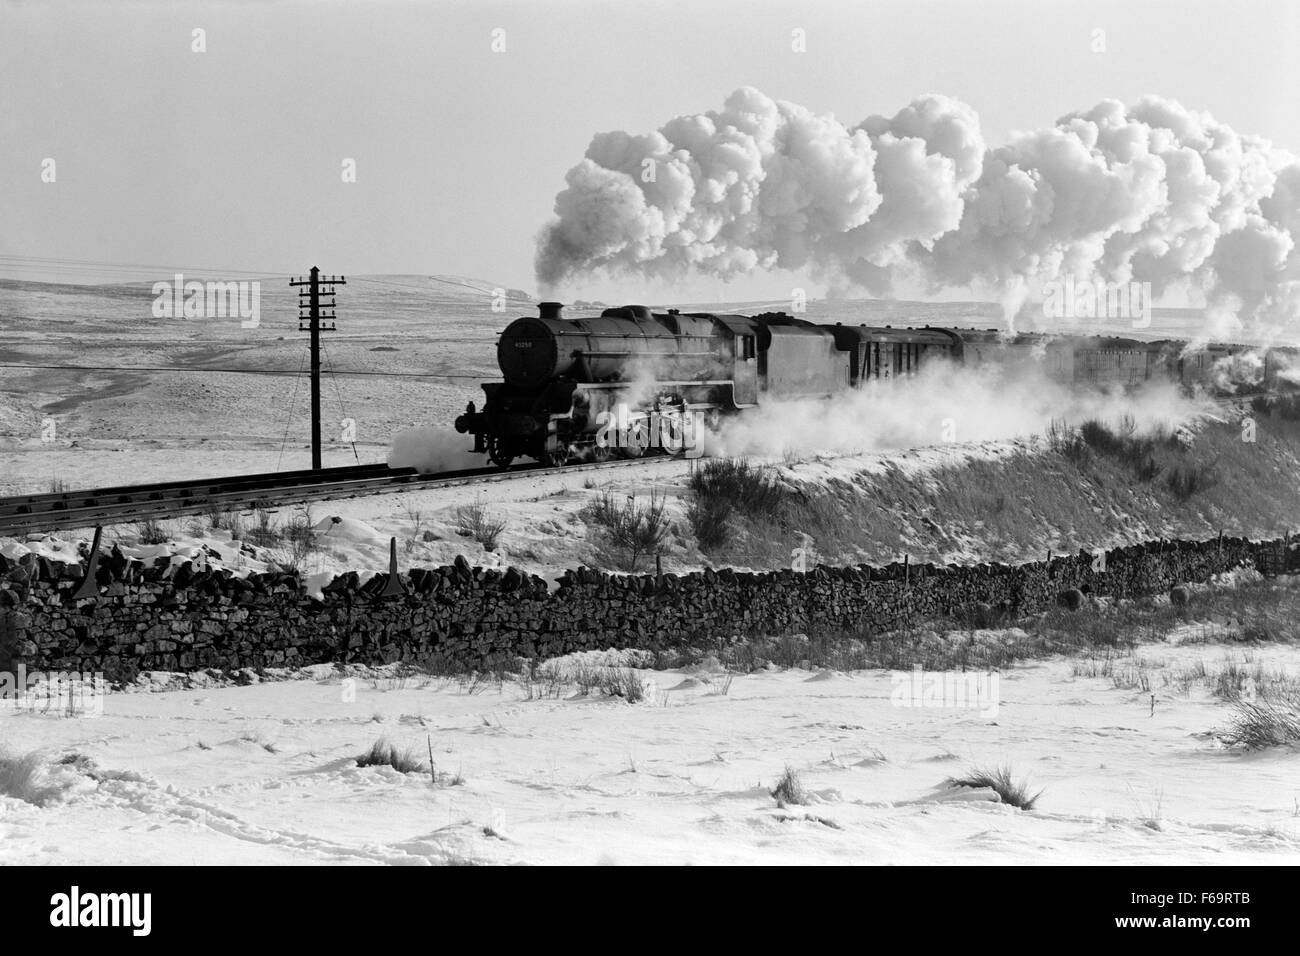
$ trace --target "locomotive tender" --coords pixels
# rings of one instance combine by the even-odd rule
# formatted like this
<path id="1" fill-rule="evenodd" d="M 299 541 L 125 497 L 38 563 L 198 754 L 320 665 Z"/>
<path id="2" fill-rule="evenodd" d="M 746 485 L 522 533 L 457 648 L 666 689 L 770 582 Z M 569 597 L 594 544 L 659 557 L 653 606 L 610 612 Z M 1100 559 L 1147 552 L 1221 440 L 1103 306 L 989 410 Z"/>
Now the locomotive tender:
<path id="1" fill-rule="evenodd" d="M 503 468 L 521 456 L 557 466 L 576 458 L 636 457 L 660 442 L 660 430 L 676 431 L 672 450 L 681 450 L 687 422 L 702 422 L 716 430 L 722 417 L 774 401 L 830 398 L 873 382 L 909 376 L 937 360 L 966 365 L 1029 362 L 1040 364 L 1051 378 L 1071 384 L 1133 387 L 1154 378 L 1170 378 L 1189 387 L 1209 385 L 1215 361 L 1243 348 L 1217 345 L 1188 353 L 1183 342 L 1025 334 L 1007 336 L 995 330 L 820 325 L 779 312 L 752 316 L 708 313 L 656 312 L 638 304 L 606 309 L 599 317 L 565 319 L 559 302 L 543 302 L 537 315 L 518 318 L 501 333 L 497 351 L 503 382 L 484 383 L 485 403 L 481 412 L 472 404 L 455 422 L 456 431 L 474 435 L 474 450 Z M 1289 366 L 1295 356 L 1264 352 L 1263 386 L 1275 385 L 1278 368 Z M 609 443 L 605 437 L 611 421 L 631 430 L 633 439 Z"/>

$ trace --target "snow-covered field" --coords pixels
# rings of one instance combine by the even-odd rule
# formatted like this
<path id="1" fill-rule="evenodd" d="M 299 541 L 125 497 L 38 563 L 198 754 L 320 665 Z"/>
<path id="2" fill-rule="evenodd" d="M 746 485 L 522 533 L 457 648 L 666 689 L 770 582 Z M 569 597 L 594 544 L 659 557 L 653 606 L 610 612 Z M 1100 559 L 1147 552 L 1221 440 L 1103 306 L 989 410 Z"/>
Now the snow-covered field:
<path id="1" fill-rule="evenodd" d="M 1106 677 L 1076 676 L 1078 661 L 1056 658 L 1019 664 L 998 675 L 998 709 L 896 706 L 909 675 L 770 669 L 730 676 L 713 667 L 637 672 L 650 686 L 640 703 L 580 692 L 568 682 L 478 684 L 324 666 L 244 686 L 162 676 L 153 689 L 109 693 L 100 717 L 0 711 L 0 863 L 1066 863 L 1300 863 L 1300 754 L 1285 749 L 1243 755 L 1217 739 L 1233 708 L 1198 685 L 1186 692 L 1160 678 L 1234 659 L 1300 674 L 1300 651 L 1294 645 L 1234 646 L 1175 640 L 1139 647 L 1153 677 L 1152 692 L 1119 689 Z M 296 368 L 302 351 L 287 291 L 257 333 L 151 321 L 138 289 L 107 299 L 99 292 L 1 289 L 0 311 L 16 330 L 2 346 L 9 360 L 73 362 L 91 345 L 108 347 L 95 372 L 13 372 L 0 390 L 0 493 L 42 489 L 53 479 L 80 486 L 305 466 L 303 403 L 292 378 L 242 372 Z M 582 510 L 598 494 L 667 496 L 669 515 L 681 525 L 689 462 L 658 461 L 627 471 L 516 478 L 507 482 L 322 503 L 312 509 L 320 544 L 302 568 L 316 587 L 340 570 L 386 570 L 389 536 L 398 537 L 401 566 L 448 564 L 459 553 L 475 564 L 509 563 L 549 578 L 590 558 L 593 543 Z M 330 413 L 357 419 L 363 461 L 382 460 L 396 430 L 447 423 L 494 373 L 490 339 L 503 320 L 471 295 L 430 304 L 393 283 L 383 295 L 355 295 L 350 322 L 331 342 L 345 376 L 330 389 Z M 894 468 L 923 485 L 934 470 L 1026 452 L 1026 438 L 900 451 L 806 456 L 782 477 L 833 488 Z M 166 522 L 171 544 L 143 545 L 135 527 L 106 529 L 107 541 L 142 559 L 207 551 L 212 564 L 253 572 L 280 558 L 272 549 L 251 549 L 198 518 Z M 1004 766 L 1044 794 L 1031 812 L 997 802 L 991 791 L 949 787 L 948 778 Z M 482 499 L 506 525 L 495 553 L 457 532 L 456 510 Z M 0 553 L 75 559 L 78 534 L 0 542 Z M 383 738 L 439 774 L 357 766 L 357 757 Z M 688 570 L 708 563 L 689 534 L 666 544 L 664 570 Z M 788 766 L 802 779 L 809 802 L 780 805 L 770 792 Z M 963 538 L 948 560 L 980 560 L 980 541 Z M 121 322 L 90 323 L 87 303 L 105 303 Z M 112 366 L 180 365 L 188 370 L 145 375 Z M 351 447 L 328 447 L 326 465 L 352 463 Z M 895 321 L 957 320 L 905 308 Z M 548 665 L 563 676 L 593 663 L 567 660 Z M 470 375 L 446 382 L 412 377 L 426 372 Z M 58 425 L 56 441 L 38 437 L 50 416 Z M 921 548 L 908 526 L 900 546 Z M 612 654 L 605 665 L 642 663 Z"/>
<path id="2" fill-rule="evenodd" d="M 532 698 L 519 683 L 474 686 L 445 680 L 358 672 L 349 680 L 326 664 L 286 682 L 108 694 L 102 716 L 74 718 L 13 711 L 0 717 L 5 750 L 42 752 L 42 806 L 0 795 L 0 863 L 512 863 L 957 863 L 1300 863 L 1300 754 L 1286 750 L 1245 754 L 1227 751 L 1213 735 L 1228 719 L 1230 706 L 1197 690 L 1182 695 L 1172 684 L 1151 694 L 1117 689 L 1104 677 L 1072 676 L 1071 661 L 1050 658 L 1002 672 L 996 716 L 974 708 L 897 706 L 897 681 L 887 672 L 842 673 L 770 669 L 726 680 L 707 664 L 686 670 L 638 672 L 653 683 L 642 703 L 534 685 Z M 949 788 L 944 781 L 972 769 L 1006 765 L 1044 793 L 1028 813 L 997 802 L 990 791 Z M 1240 647 L 1174 642 L 1139 649 L 1155 674 L 1243 659 Z M 430 746 L 439 777 L 356 765 L 356 758 L 382 737 L 426 763 Z M 781 807 L 769 792 L 788 764 L 802 778 L 810 802 Z M 1253 662 L 1298 672 L 1300 651 L 1290 646 L 1252 649 Z"/>

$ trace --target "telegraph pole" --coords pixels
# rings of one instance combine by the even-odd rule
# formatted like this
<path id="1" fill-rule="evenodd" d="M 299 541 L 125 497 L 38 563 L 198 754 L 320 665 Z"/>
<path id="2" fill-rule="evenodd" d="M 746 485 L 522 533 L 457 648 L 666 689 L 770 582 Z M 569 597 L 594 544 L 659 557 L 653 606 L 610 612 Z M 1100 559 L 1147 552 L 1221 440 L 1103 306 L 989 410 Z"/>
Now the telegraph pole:
<path id="1" fill-rule="evenodd" d="M 312 470 L 322 469 L 321 444 L 320 387 L 320 332 L 325 331 L 334 331 L 335 310 L 336 304 L 334 286 L 347 284 L 344 277 L 321 276 L 318 268 L 313 266 L 308 280 L 294 279 L 288 284 L 299 289 L 299 331 L 310 331 L 311 372 Z M 328 320 L 330 325 L 322 325 L 322 320 Z M 329 300 L 322 303 L 322 297 Z"/>

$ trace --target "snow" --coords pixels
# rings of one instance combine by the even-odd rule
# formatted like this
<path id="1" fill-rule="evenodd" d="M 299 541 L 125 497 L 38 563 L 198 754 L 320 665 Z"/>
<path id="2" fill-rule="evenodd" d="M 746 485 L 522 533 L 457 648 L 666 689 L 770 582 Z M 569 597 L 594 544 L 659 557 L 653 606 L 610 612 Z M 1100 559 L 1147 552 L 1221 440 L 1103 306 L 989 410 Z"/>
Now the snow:
<path id="1" fill-rule="evenodd" d="M 332 545 L 343 542 L 355 545 L 367 545 L 373 547 L 388 545 L 388 539 L 381 535 L 373 528 L 358 519 L 333 516 L 317 522 L 314 526 L 322 541 Z"/>
<path id="2" fill-rule="evenodd" d="M 30 553 L 55 561 L 66 563 L 78 563 L 80 559 L 74 542 L 62 541 L 54 537 L 47 537 L 25 544 L 10 538 L 0 538 L 0 555 L 10 559 L 16 560 Z"/>
<path id="3" fill-rule="evenodd" d="M 37 750 L 42 760 L 38 804 L 0 795 L 0 863 L 340 863 L 355 864 L 528 863 L 1300 863 L 1300 754 L 1290 751 L 1241 754 L 1224 749 L 1213 734 L 1227 722 L 1231 706 L 1197 688 L 1184 695 L 1168 684 L 1151 695 L 1116 688 L 1104 677 L 1074 677 L 1069 659 L 1026 662 L 1000 672 L 997 715 L 974 708 L 896 707 L 893 674 L 768 668 L 727 676 L 715 659 L 655 672 L 637 652 L 591 652 L 544 663 L 532 687 L 403 676 L 391 668 L 338 670 L 322 665 L 239 685 L 207 675 L 146 674 L 137 687 L 107 695 L 101 716 L 66 717 L 29 709 L 0 710 L 0 747 L 13 756 Z M 315 594 L 339 571 L 359 568 L 363 578 L 387 569 L 390 536 L 398 536 L 400 567 L 446 563 L 462 552 L 476 565 L 505 560 L 553 578 L 587 546 L 581 508 L 604 489 L 647 495 L 651 488 L 679 495 L 690 464 L 664 460 L 600 475 L 521 476 L 491 485 L 422 490 L 318 504 L 312 511 L 321 546 L 303 569 Z M 780 471 L 786 480 L 833 484 L 874 468 L 899 467 L 921 482 L 927 471 L 965 459 L 1013 454 L 1023 443 L 987 442 L 882 455 L 820 456 Z M 140 560 L 187 560 L 203 548 L 210 564 L 249 574 L 277 558 L 276 549 L 251 549 L 193 521 L 171 521 L 171 542 L 145 546 L 131 527 L 106 529 L 105 542 Z M 1158 674 L 1243 655 L 1211 627 L 1193 623 L 1136 652 Z M 950 787 L 948 778 L 1005 765 L 1045 794 L 1033 812 L 1006 806 L 989 790 Z M 647 685 L 643 702 L 579 694 L 567 677 L 599 667 L 637 668 Z M 356 757 L 382 738 L 424 760 L 431 745 L 441 778 L 356 766 Z M 456 509 L 482 499 L 510 523 L 495 554 L 456 532 Z M 78 535 L 0 541 L 0 553 L 75 560 Z M 810 803 L 780 807 L 770 792 L 787 765 L 800 775 Z M 1249 650 L 1255 663 L 1300 673 L 1300 651 L 1287 645 Z M 1213 583 L 1221 588 L 1250 584 L 1258 575 L 1243 570 Z M 1010 631 L 980 631 L 974 640 L 1014 640 Z M 411 532 L 414 511 L 432 540 Z"/>
<path id="4" fill-rule="evenodd" d="M 420 489 L 313 504 L 309 511 L 319 546 L 300 566 L 310 594 L 318 595 L 334 576 L 356 569 L 363 578 L 389 570 L 390 538 L 397 537 L 399 568 L 446 566 L 462 553 L 473 566 L 515 566 L 554 582 L 567 569 L 582 566 L 592 550 L 582 509 L 603 491 L 647 498 L 652 491 L 667 496 L 670 514 L 679 521 L 684 515 L 691 461 L 665 459 L 644 461 L 634 469 L 543 475 L 522 474 L 494 483 Z M 787 481 L 816 487 L 854 480 L 855 476 L 896 468 L 919 480 L 930 470 L 969 461 L 1004 457 L 1028 447 L 1025 441 L 987 442 L 855 455 L 821 454 L 789 467 L 777 459 L 770 464 Z M 149 562 L 164 554 L 185 561 L 205 550 L 210 565 L 244 575 L 285 561 L 284 548 L 241 547 L 226 531 L 212 531 L 202 516 L 162 522 L 172 539 L 166 544 L 141 545 L 137 528 L 127 524 L 105 529 L 103 550 L 118 546 L 126 556 Z M 88 529 L 36 536 L 25 542 L 0 537 L 0 553 L 13 558 L 30 551 L 63 561 L 77 562 L 78 544 L 88 547 L 92 536 Z M 497 549 L 490 552 L 458 530 L 457 510 L 478 502 L 507 523 Z M 664 569 L 680 573 L 703 568 L 707 562 L 692 546 L 665 553 Z M 274 523 L 282 525 L 301 512 L 301 506 L 272 509 Z M 244 524 L 256 525 L 253 514 L 244 512 Z M 100 480 L 117 481 L 111 473 Z"/>
<path id="5" fill-rule="evenodd" d="M 1115 689 L 1107 678 L 1073 677 L 1070 661 L 1053 657 L 1002 671 L 1000 712 L 991 720 L 972 709 L 891 706 L 891 674 L 770 669 L 736 676 L 724 694 L 714 664 L 641 674 L 659 687 L 638 704 L 601 696 L 527 694 L 519 682 L 489 685 L 398 674 L 393 668 L 342 672 L 322 664 L 289 679 L 229 687 L 204 676 L 155 675 L 132 692 L 110 693 L 102 717 L 77 719 L 29 712 L 0 712 L 0 731 L 10 753 L 38 749 L 47 768 L 39 783 L 52 795 L 42 806 L 0 795 L 0 863 L 440 864 L 445 863 L 667 864 L 1300 863 L 1298 752 L 1234 753 L 1215 740 L 1230 706 L 1196 689 L 1184 696 L 1170 686 L 1150 694 Z M 947 778 L 1005 764 L 1045 794 L 1029 813 L 1003 804 L 989 790 L 953 789 Z M 1216 666 L 1244 652 L 1227 644 L 1161 644 L 1138 649 L 1148 666 L 1173 672 L 1201 660 Z M 430 746 L 441 777 L 356 766 L 356 757 L 381 737 L 425 760 Z M 788 764 L 811 795 L 808 805 L 779 806 L 769 791 Z M 551 661 L 544 670 L 637 665 L 637 656 L 605 652 Z M 1300 652 L 1287 645 L 1251 649 L 1252 660 L 1298 673 Z"/>

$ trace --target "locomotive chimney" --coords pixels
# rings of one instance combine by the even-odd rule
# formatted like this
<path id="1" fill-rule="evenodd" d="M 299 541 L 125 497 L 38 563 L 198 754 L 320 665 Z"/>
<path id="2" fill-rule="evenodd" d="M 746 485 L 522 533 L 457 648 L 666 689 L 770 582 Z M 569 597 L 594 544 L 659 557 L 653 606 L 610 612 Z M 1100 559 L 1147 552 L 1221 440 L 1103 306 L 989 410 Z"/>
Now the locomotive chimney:
<path id="1" fill-rule="evenodd" d="M 559 302 L 541 302 L 538 307 L 539 311 L 539 317 L 543 319 L 560 319 L 563 304 Z"/>

